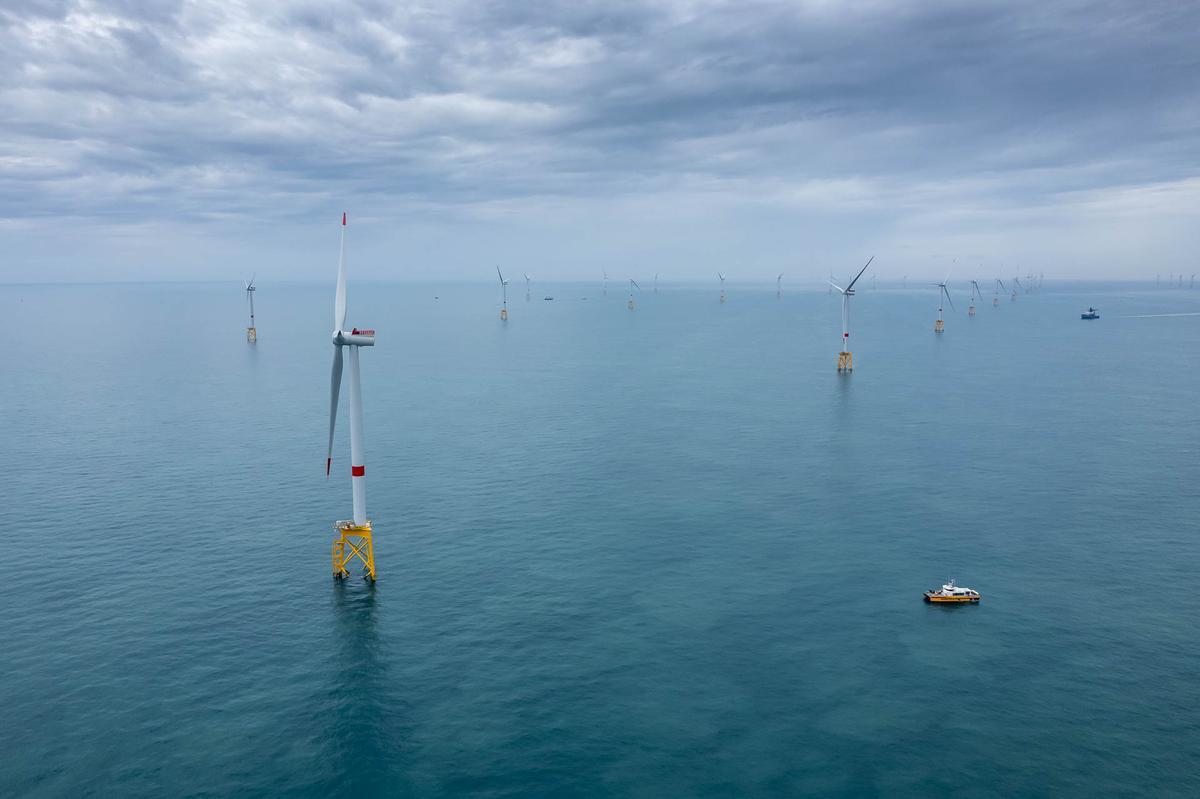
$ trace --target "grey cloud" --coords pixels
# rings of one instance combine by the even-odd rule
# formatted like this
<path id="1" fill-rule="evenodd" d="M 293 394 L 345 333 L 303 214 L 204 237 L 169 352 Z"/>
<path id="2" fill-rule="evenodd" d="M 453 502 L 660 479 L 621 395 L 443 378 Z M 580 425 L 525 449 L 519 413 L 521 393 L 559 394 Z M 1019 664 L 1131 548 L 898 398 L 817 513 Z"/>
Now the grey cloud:
<path id="1" fill-rule="evenodd" d="M 22 223 L 105 224 L 136 209 L 138 218 L 204 226 L 232 211 L 264 220 L 299 220 L 342 198 L 389 212 L 466 225 L 507 205 L 514 212 L 562 214 L 569 205 L 640 208 L 640 198 L 654 197 L 707 214 L 734 205 L 738 219 L 767 205 L 784 214 L 844 212 L 846 230 L 859 234 L 865 220 L 892 231 L 942 211 L 962 220 L 990 212 L 1008 220 L 1023 207 L 1067 208 L 1084 192 L 1118 191 L 1174 182 L 1187 187 L 1197 168 L 1197 7 L 1176 3 L 599 3 L 258 3 L 248 6 L 207 1 L 167 4 L 80 1 L 31 3 L 0 13 L 0 68 L 13 78 L 0 89 L 0 235 L 15 236 Z"/>

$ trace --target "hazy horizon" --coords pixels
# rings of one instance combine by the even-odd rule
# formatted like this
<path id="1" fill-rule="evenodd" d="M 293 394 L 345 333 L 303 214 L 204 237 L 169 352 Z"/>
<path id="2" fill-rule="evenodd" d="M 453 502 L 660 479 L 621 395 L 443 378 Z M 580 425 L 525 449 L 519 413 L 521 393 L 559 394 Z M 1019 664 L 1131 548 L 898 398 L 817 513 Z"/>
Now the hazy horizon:
<path id="1" fill-rule="evenodd" d="M 327 280 L 335 267 L 340 214 L 349 212 L 348 258 L 355 280 L 482 282 L 493 264 L 563 280 L 589 281 L 601 271 L 701 282 L 720 269 L 740 283 L 783 272 L 798 282 L 852 274 L 872 254 L 877 279 L 1044 274 L 1047 278 L 1152 281 L 1195 270 L 1200 200 L 1200 64 L 1194 45 L 1200 6 L 1168 3 L 769 3 L 487 4 L 263 3 L 246 7 L 203 0 L 162 4 L 44 0 L 1 11 L 0 230 L 2 283 L 228 280 Z"/>

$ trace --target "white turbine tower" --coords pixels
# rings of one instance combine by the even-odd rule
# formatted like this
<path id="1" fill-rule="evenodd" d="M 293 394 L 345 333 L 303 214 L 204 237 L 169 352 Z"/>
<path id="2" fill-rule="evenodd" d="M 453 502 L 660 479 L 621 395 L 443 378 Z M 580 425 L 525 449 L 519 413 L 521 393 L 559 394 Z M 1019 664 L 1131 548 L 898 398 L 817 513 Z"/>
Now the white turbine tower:
<path id="1" fill-rule="evenodd" d="M 630 283 L 628 305 L 629 310 L 635 310 L 635 305 L 633 292 L 635 287 L 640 291 L 640 285 L 638 285 L 634 279 L 630 278 Z"/>
<path id="2" fill-rule="evenodd" d="M 246 331 L 247 341 L 250 343 L 255 343 L 257 338 L 253 299 L 256 288 L 254 284 L 254 276 L 245 285 L 246 294 L 249 303 L 250 323 Z"/>
<path id="3" fill-rule="evenodd" d="M 508 282 L 503 277 L 497 265 L 496 269 L 502 289 L 502 308 L 500 312 L 500 321 L 506 321 L 508 317 L 507 308 L 507 288 Z"/>
<path id="4" fill-rule="evenodd" d="M 935 326 L 935 332 L 941 334 L 944 328 L 942 300 L 943 296 L 950 304 L 952 308 L 954 307 L 948 291 L 947 285 L 949 278 L 949 273 L 945 280 L 935 285 L 939 288 L 939 300 L 938 317 Z"/>
<path id="5" fill-rule="evenodd" d="M 724 286 L 726 278 L 724 277 L 722 273 L 718 272 L 718 276 L 720 281 L 720 303 L 724 303 L 726 298 L 725 297 L 725 291 Z"/>
<path id="6" fill-rule="evenodd" d="M 525 298 L 528 303 L 531 298 L 531 294 L 530 287 L 531 281 L 530 277 L 527 273 L 523 273 L 526 285 L 526 293 Z"/>
<path id="7" fill-rule="evenodd" d="M 829 282 L 830 286 L 837 289 L 842 295 L 842 339 L 837 366 L 838 372 L 847 372 L 853 370 L 853 358 L 848 346 L 848 298 L 854 294 L 854 286 L 873 260 L 873 255 L 845 289 L 839 286 L 831 280 Z"/>
<path id="8" fill-rule="evenodd" d="M 976 280 L 970 280 L 973 287 L 971 299 L 968 312 L 971 317 L 976 316 L 976 308 L 975 304 L 976 296 L 977 294 L 980 300 L 982 300 L 982 293 Z"/>
<path id="9" fill-rule="evenodd" d="M 343 212 L 338 272 L 335 296 L 335 312 L 332 339 L 335 350 L 332 369 L 328 451 L 327 456 L 327 477 L 331 470 L 333 444 L 343 367 L 343 348 L 349 349 L 349 383 L 351 462 L 353 505 L 353 519 L 335 522 L 334 528 L 337 535 L 333 544 L 333 575 L 338 578 L 348 577 L 347 562 L 357 559 L 361 561 L 365 578 L 374 581 L 375 577 L 371 522 L 366 518 L 365 495 L 365 467 L 363 437 L 363 416 L 359 359 L 359 348 L 374 346 L 375 330 L 346 329 L 347 306 L 344 249 L 346 216 Z"/>
<path id="10" fill-rule="evenodd" d="M 783 275 L 781 272 L 777 277 L 777 299 L 781 299 L 781 283 Z"/>

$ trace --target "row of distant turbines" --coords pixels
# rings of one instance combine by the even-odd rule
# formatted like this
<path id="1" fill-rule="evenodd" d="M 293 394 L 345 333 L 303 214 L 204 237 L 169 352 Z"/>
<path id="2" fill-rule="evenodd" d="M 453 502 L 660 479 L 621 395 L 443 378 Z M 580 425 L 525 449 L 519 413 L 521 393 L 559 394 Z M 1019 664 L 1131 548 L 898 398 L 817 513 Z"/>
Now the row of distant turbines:
<path id="1" fill-rule="evenodd" d="M 334 327 L 331 340 L 335 348 L 332 368 L 326 475 L 331 473 L 334 437 L 345 356 L 349 363 L 350 447 L 351 455 L 352 518 L 335 522 L 332 555 L 333 576 L 340 579 L 350 576 L 348 566 L 354 563 L 360 564 L 364 578 L 372 581 L 376 578 L 372 525 L 366 514 L 365 457 L 362 394 L 359 359 L 360 348 L 375 346 L 375 330 L 347 326 L 348 308 L 346 282 L 345 249 L 346 213 L 342 214 L 338 266 L 334 305 Z M 837 289 L 842 298 L 842 330 L 837 368 L 840 373 L 853 370 L 853 359 L 849 346 L 849 298 L 855 294 L 855 286 L 875 259 L 873 255 L 844 289 L 830 276 L 830 291 Z M 940 334 L 944 329 L 942 299 L 954 307 L 948 286 L 949 276 L 937 284 L 939 305 L 935 331 Z M 257 339 L 253 302 L 256 289 L 253 277 L 244 285 L 251 315 L 246 339 L 253 344 Z M 497 275 L 502 291 L 501 321 L 508 321 L 507 282 L 498 266 Z M 982 292 L 976 280 L 971 280 L 972 295 L 969 313 L 974 316 L 976 298 L 982 301 Z M 629 310 L 635 309 L 634 293 L 642 289 L 635 279 L 629 278 Z M 997 277 L 993 306 L 999 306 L 999 291 L 1008 291 L 1003 282 Z M 725 275 L 719 272 L 720 302 L 725 302 Z M 1013 301 L 1022 287 L 1019 278 L 1013 278 Z M 776 296 L 781 298 L 783 273 L 776 278 Z M 531 277 L 524 273 L 527 301 L 530 297 Z M 1042 280 L 1031 275 L 1026 277 L 1030 286 L 1040 286 Z M 603 272 L 603 292 L 607 295 L 608 274 Z M 658 274 L 654 278 L 654 292 L 658 291 Z"/>
<path id="2" fill-rule="evenodd" d="M 1184 289 L 1184 276 L 1181 272 L 1177 277 L 1174 273 L 1170 273 L 1166 284 L 1168 288 Z M 1188 284 L 1187 288 L 1191 289 L 1195 289 L 1195 283 L 1196 273 L 1192 273 L 1188 279 Z M 1161 275 L 1160 273 L 1156 275 L 1156 287 L 1161 288 L 1162 284 Z"/>

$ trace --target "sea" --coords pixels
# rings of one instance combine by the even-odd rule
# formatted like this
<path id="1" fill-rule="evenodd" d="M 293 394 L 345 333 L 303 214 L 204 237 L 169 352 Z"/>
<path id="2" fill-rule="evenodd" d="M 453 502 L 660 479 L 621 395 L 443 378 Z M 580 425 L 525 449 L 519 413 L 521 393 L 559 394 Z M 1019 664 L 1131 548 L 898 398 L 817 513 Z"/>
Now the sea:
<path id="1" fill-rule="evenodd" d="M 362 351 L 368 514 L 374 524 L 378 582 L 331 579 L 332 524 L 351 515 L 345 388 L 330 478 L 325 476 L 334 285 L 259 281 L 255 299 L 258 343 L 250 344 L 241 282 L 0 286 L 0 307 L 8 334 L 3 358 L 0 622 L 0 795 L 7 797 L 1146 797 L 1200 796 L 1200 292 L 1145 284 L 1054 281 L 993 306 L 990 285 L 972 318 L 966 288 L 954 285 L 943 334 L 934 334 L 939 295 L 932 285 L 860 285 L 849 306 L 853 373 L 837 374 L 841 298 L 818 286 L 730 281 L 722 304 L 717 283 L 642 282 L 631 311 L 625 282 L 512 285 L 503 323 L 498 285 L 375 283 L 350 279 L 348 323 L 377 330 L 376 347 Z M 952 578 L 982 593 L 978 606 L 929 606 L 921 595 Z"/>

